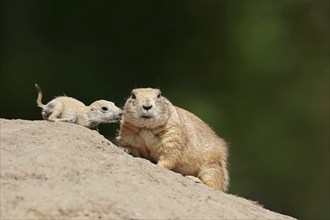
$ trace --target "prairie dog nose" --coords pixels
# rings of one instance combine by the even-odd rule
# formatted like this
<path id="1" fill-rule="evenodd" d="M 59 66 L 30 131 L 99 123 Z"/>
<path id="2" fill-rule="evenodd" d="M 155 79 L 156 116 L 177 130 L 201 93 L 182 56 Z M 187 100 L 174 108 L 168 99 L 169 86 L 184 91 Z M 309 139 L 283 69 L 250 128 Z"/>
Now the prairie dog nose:
<path id="1" fill-rule="evenodd" d="M 151 109 L 153 106 L 151 105 L 143 105 L 143 109 L 147 111 Z"/>

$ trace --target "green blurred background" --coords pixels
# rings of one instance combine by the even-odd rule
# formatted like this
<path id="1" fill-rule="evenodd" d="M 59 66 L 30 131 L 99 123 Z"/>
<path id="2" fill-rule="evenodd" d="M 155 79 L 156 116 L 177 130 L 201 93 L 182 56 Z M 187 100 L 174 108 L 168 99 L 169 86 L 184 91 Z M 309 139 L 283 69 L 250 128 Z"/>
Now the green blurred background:
<path id="1" fill-rule="evenodd" d="M 1 1 L 1 118 L 15 118 L 35 120 L 41 120 L 40 110 L 34 105 L 37 94 L 33 83 L 38 82 L 44 93 L 44 102 L 64 93 L 88 104 L 97 99 L 109 99 L 122 107 L 132 88 L 139 87 L 158 87 L 173 103 L 194 113 L 212 126 L 216 132 L 230 143 L 230 168 L 231 182 L 230 193 L 258 201 L 269 209 L 303 219 L 329 219 L 329 14 L 329 1 L 134 1 Z M 101 133 L 109 139 L 114 139 L 118 124 L 101 126 Z"/>

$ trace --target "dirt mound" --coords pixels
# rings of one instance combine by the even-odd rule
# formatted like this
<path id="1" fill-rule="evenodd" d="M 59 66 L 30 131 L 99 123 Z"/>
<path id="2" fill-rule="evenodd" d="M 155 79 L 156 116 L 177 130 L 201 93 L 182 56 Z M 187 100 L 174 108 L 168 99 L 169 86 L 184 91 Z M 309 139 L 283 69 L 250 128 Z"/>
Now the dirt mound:
<path id="1" fill-rule="evenodd" d="M 159 167 L 146 160 L 132 157 L 123 152 L 97 132 L 78 125 L 66 123 L 55 123 L 43 121 L 9 120 L 1 119 L 1 219 L 51 218 L 100 219 L 292 219 L 290 217 L 275 213 L 265 209 L 248 200 L 214 190 L 171 171 Z"/>

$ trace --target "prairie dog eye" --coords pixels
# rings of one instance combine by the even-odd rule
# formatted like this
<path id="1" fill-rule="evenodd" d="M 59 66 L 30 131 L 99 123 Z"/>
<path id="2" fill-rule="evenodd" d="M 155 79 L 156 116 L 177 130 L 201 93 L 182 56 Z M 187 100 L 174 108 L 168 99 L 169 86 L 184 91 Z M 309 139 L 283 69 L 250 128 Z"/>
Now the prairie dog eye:
<path id="1" fill-rule="evenodd" d="M 157 96 L 157 98 L 161 98 L 161 94 L 160 92 Z"/>
<path id="2" fill-rule="evenodd" d="M 132 93 L 131 96 L 132 99 L 136 99 L 136 97 L 134 93 Z"/>
<path id="3" fill-rule="evenodd" d="M 100 109 L 104 112 L 108 111 L 108 108 L 107 107 L 103 107 Z"/>

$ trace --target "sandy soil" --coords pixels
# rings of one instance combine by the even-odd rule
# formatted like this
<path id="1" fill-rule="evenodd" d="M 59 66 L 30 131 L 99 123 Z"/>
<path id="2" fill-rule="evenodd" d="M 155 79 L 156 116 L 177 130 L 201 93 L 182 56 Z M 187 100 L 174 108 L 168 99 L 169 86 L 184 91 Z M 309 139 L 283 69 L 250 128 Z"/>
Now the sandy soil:
<path id="1" fill-rule="evenodd" d="M 193 181 L 179 174 L 159 167 L 146 160 L 132 157 L 123 152 L 97 132 L 75 124 L 40 121 L 12 120 L 0 119 L 1 143 L 1 219 L 105 219 L 291 219 L 291 217 L 275 213 L 265 209 L 246 199 L 216 191 L 202 184 Z"/>

